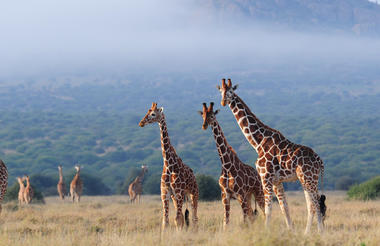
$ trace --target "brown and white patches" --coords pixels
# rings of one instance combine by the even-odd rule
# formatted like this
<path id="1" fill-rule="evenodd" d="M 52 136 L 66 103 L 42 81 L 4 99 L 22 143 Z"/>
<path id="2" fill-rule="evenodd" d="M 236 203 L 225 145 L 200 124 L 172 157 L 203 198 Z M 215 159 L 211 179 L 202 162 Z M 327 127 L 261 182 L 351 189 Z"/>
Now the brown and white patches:
<path id="1" fill-rule="evenodd" d="M 273 192 L 276 193 L 281 209 L 285 216 L 288 227 L 291 228 L 292 226 L 288 210 L 284 190 L 278 187 L 283 182 L 299 180 L 305 191 L 305 198 L 310 200 L 310 207 L 308 204 L 308 210 L 309 214 L 305 233 L 310 231 L 312 214 L 317 213 L 319 231 L 323 231 L 323 226 L 321 222 L 321 215 L 319 207 L 318 180 L 321 174 L 321 183 L 323 179 L 324 166 L 322 161 L 316 153 L 310 148 L 305 146 L 295 144 L 285 138 L 280 132 L 265 125 L 255 116 L 241 98 L 236 95 L 235 90 L 230 79 L 225 84 L 225 79 L 222 79 L 222 87 L 218 87 L 222 97 L 221 104 L 224 106 L 228 104 L 241 130 L 248 141 L 258 154 L 258 158 L 256 164 L 257 169 L 260 175 L 264 190 L 265 196 L 266 225 L 269 225 Z"/>
<path id="2" fill-rule="evenodd" d="M 64 198 L 66 194 L 66 188 L 63 178 L 62 170 L 62 166 L 60 165 L 58 166 L 59 174 L 59 180 L 57 185 L 57 189 L 59 196 L 61 200 L 64 200 Z"/>
<path id="3" fill-rule="evenodd" d="M 76 165 L 75 168 L 77 172 L 76 173 L 71 183 L 70 184 L 70 193 L 72 198 L 72 202 L 74 202 L 76 197 L 77 203 L 81 202 L 80 201 L 81 196 L 83 189 L 83 183 L 80 177 L 80 171 L 81 169 L 79 165 Z"/>
<path id="4" fill-rule="evenodd" d="M 164 230 L 169 224 L 169 197 L 172 198 L 176 211 L 176 217 L 175 222 L 177 230 L 183 229 L 184 221 L 184 217 L 182 211 L 182 207 L 185 201 L 185 196 L 189 196 L 191 201 L 192 215 L 192 220 L 195 226 L 198 220 L 197 212 L 199 192 L 194 173 L 188 166 L 183 163 L 181 159 L 177 154 L 174 147 L 171 145 L 169 137 L 164 113 L 162 108 L 157 108 L 157 103 L 152 103 L 152 106 L 139 124 L 141 127 L 151 123 L 157 122 L 160 128 L 161 142 L 163 161 L 163 169 L 160 186 L 161 190 L 161 197 L 163 209 L 163 215 L 162 226 Z"/>
<path id="5" fill-rule="evenodd" d="M 252 167 L 241 162 L 236 153 L 228 143 L 216 118 L 217 111 L 213 112 L 213 103 L 210 103 L 209 109 L 204 102 L 201 113 L 203 120 L 202 129 L 207 129 L 207 126 L 210 125 L 222 165 L 221 175 L 219 179 L 219 184 L 222 194 L 222 202 L 224 206 L 224 229 L 229 222 L 230 214 L 230 201 L 231 197 L 236 198 L 241 205 L 243 213 L 244 220 L 248 219 L 252 221 L 254 220 L 254 214 L 251 205 L 251 197 L 254 196 L 256 201 L 264 213 L 264 195 L 259 175 L 257 171 Z"/>
<path id="6" fill-rule="evenodd" d="M 140 174 L 136 177 L 134 181 L 129 185 L 128 190 L 131 204 L 132 203 L 136 201 L 138 202 L 136 203 L 140 203 L 141 196 L 143 189 L 142 182 L 145 174 L 148 170 L 148 168 L 146 165 L 142 165 Z"/>

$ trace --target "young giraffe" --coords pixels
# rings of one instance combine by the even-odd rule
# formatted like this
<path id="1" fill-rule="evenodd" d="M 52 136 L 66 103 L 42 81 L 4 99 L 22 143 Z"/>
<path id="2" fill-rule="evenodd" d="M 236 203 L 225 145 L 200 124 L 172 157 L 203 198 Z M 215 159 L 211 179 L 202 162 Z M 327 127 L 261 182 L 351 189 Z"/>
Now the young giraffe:
<path id="1" fill-rule="evenodd" d="M 77 197 L 77 201 L 78 203 L 80 202 L 80 198 L 82 193 L 83 185 L 82 181 L 80 177 L 80 166 L 78 165 L 76 165 L 75 168 L 77 172 L 72 181 L 70 185 L 70 193 L 72 198 L 72 202 L 76 201 L 75 200 L 75 197 Z"/>
<path id="2" fill-rule="evenodd" d="M 25 190 L 25 186 L 22 178 L 21 177 L 17 177 L 17 180 L 19 184 L 18 200 L 20 206 L 21 205 L 24 203 L 25 203 L 24 194 Z"/>
<path id="3" fill-rule="evenodd" d="M 5 164 L 1 159 L 0 162 L 0 214 L 2 210 L 2 208 L 1 203 L 3 199 L 6 192 L 7 187 L 8 183 L 8 175 L 7 168 Z"/>
<path id="4" fill-rule="evenodd" d="M 198 188 L 194 174 L 191 168 L 184 164 L 181 159 L 177 154 L 174 147 L 171 145 L 167 129 L 163 108 L 157 108 L 157 103 L 152 103 L 152 106 L 142 120 L 140 121 L 139 126 L 143 127 L 147 124 L 157 122 L 160 128 L 162 153 L 163 157 L 163 170 L 161 178 L 161 196 L 163 208 L 163 218 L 162 225 L 164 230 L 169 224 L 169 197 L 170 195 L 177 211 L 175 222 L 177 230 L 182 229 L 184 222 L 182 211 L 182 206 L 186 196 L 190 195 L 191 202 L 193 223 L 196 225 L 198 220 L 197 214 L 198 194 Z"/>
<path id="5" fill-rule="evenodd" d="M 226 226 L 229 222 L 230 210 L 230 198 L 237 198 L 242 208 L 245 222 L 247 217 L 252 221 L 254 220 L 254 213 L 252 210 L 251 203 L 252 195 L 254 195 L 255 200 L 255 204 L 258 203 L 260 208 L 264 212 L 265 201 L 264 200 L 264 195 L 261 183 L 260 177 L 256 170 L 252 167 L 243 163 L 238 157 L 233 148 L 229 145 L 215 116 L 219 110 L 213 111 L 213 102 L 211 102 L 209 108 L 207 108 L 206 103 L 203 103 L 203 111 L 199 111 L 203 119 L 202 129 L 206 130 L 209 125 L 211 126 L 221 162 L 222 162 L 222 171 L 219 180 L 219 185 L 222 191 L 222 200 L 224 207 L 224 222 L 223 226 L 226 230 Z"/>
<path id="6" fill-rule="evenodd" d="M 243 101 L 235 92 L 237 85 L 233 86 L 230 79 L 226 85 L 225 79 L 222 79 L 222 87 L 217 86 L 222 96 L 221 105 L 224 106 L 228 104 L 234 115 L 236 120 L 247 140 L 258 153 L 258 158 L 256 162 L 256 167 L 260 175 L 265 195 L 265 204 L 266 226 L 268 226 L 271 218 L 271 210 L 273 191 L 277 195 L 282 212 L 285 216 L 288 228 L 292 228 L 292 224 L 289 213 L 282 182 L 286 182 L 299 180 L 304 190 L 307 204 L 308 214 L 307 225 L 304 233 L 310 232 L 314 213 L 317 212 L 318 226 L 318 232 L 323 232 L 323 220 L 324 214 L 321 213 L 320 206 L 321 201 L 324 206 L 325 195 L 318 195 L 318 187 L 319 175 L 321 175 L 321 188 L 323 184 L 324 163 L 321 159 L 311 148 L 293 143 L 284 137 L 280 132 L 265 125 L 255 116 Z"/>
<path id="7" fill-rule="evenodd" d="M 24 200 L 26 204 L 32 203 L 31 202 L 33 198 L 34 194 L 34 193 L 30 183 L 30 179 L 29 176 L 25 176 L 24 179 L 25 181 L 26 179 L 26 186 L 24 192 L 23 191 L 24 196 Z"/>
<path id="8" fill-rule="evenodd" d="M 62 199 L 60 200 L 64 200 L 66 192 L 66 188 L 63 178 L 62 170 L 62 166 L 60 165 L 58 166 L 59 174 L 59 181 L 57 185 L 57 189 L 59 196 Z"/>
<path id="9" fill-rule="evenodd" d="M 146 165 L 142 165 L 141 168 L 142 168 L 141 172 L 129 186 L 128 191 L 130 198 L 130 202 L 133 203 L 136 199 L 137 197 L 137 202 L 140 203 L 140 197 L 142 193 L 142 184 L 143 178 L 148 169 Z"/>

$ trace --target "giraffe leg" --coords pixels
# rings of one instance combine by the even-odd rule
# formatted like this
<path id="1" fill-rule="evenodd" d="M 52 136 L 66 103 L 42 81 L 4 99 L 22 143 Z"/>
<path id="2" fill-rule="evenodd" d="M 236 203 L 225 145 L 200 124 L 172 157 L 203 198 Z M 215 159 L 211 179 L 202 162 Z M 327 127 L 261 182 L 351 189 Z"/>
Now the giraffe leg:
<path id="1" fill-rule="evenodd" d="M 252 210 L 251 203 L 252 194 L 248 194 L 244 196 L 242 196 L 239 200 L 239 201 L 241 205 L 243 213 L 243 217 L 245 223 L 246 222 L 248 217 L 250 222 L 254 222 L 254 215 Z"/>
<path id="2" fill-rule="evenodd" d="M 169 224 L 169 192 L 166 187 L 162 186 L 161 187 L 161 197 L 163 209 L 162 230 L 163 229 L 164 231 Z"/>
<path id="3" fill-rule="evenodd" d="M 198 203 L 198 195 L 199 197 L 198 193 L 194 193 L 196 194 L 191 194 L 190 197 L 191 201 L 192 215 L 192 220 L 195 227 L 197 227 L 198 221 L 197 211 Z"/>
<path id="4" fill-rule="evenodd" d="M 224 215 L 223 228 L 225 231 L 229 222 L 230 212 L 230 194 L 224 190 L 223 192 L 222 190 L 222 200 L 224 207 Z"/>
<path id="5" fill-rule="evenodd" d="M 182 191 L 181 193 L 176 195 L 175 197 L 176 203 L 174 204 L 177 212 L 175 222 L 177 231 L 182 230 L 184 223 L 184 217 L 182 211 L 182 210 L 184 195 Z"/>
<path id="6" fill-rule="evenodd" d="M 318 232 L 321 233 L 323 232 L 324 228 L 322 216 L 320 211 L 319 200 L 318 191 L 315 189 L 306 189 L 304 191 L 307 204 L 308 212 L 308 216 L 307 223 L 305 231 L 305 234 L 308 234 L 310 232 L 314 215 L 316 212 L 317 214 Z"/>
<path id="7" fill-rule="evenodd" d="M 265 206 L 265 213 L 266 219 L 265 221 L 265 225 L 268 229 L 270 222 L 271 218 L 272 206 L 273 188 L 271 184 L 269 183 L 265 183 L 263 189 L 264 187 Z"/>
<path id="8" fill-rule="evenodd" d="M 311 195 L 308 191 L 304 190 L 305 196 L 307 207 L 308 212 L 307 225 L 306 224 L 305 234 L 308 234 L 310 232 L 312 224 L 313 218 L 314 212 L 313 214 L 312 200 Z"/>
<path id="9" fill-rule="evenodd" d="M 273 186 L 274 191 L 279 202 L 280 207 L 283 214 L 284 215 L 285 215 L 286 222 L 288 229 L 293 229 L 293 224 L 291 220 L 288 206 L 284 190 L 282 182 L 277 185 Z"/>

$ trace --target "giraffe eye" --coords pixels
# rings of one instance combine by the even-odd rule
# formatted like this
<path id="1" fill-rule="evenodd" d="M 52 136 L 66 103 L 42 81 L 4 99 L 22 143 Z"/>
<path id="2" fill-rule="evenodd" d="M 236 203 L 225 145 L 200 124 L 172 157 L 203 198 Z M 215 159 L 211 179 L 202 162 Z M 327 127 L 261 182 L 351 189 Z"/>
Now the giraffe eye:
<path id="1" fill-rule="evenodd" d="M 152 116 L 155 117 L 155 113 L 152 113 Z"/>

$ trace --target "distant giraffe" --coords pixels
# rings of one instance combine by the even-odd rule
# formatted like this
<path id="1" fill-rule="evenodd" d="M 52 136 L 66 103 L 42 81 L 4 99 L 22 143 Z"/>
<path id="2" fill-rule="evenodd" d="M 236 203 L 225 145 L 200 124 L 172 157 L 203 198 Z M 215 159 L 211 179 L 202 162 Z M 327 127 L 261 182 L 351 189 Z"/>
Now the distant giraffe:
<path id="1" fill-rule="evenodd" d="M 161 178 L 161 197 L 163 208 L 163 218 L 162 225 L 164 230 L 169 224 L 169 197 L 171 197 L 177 212 L 175 221 L 177 230 L 182 229 L 184 222 L 184 217 L 182 211 L 182 207 L 185 200 L 185 196 L 190 195 L 192 210 L 192 219 L 194 224 L 197 224 L 198 219 L 197 215 L 198 195 L 198 188 L 194 174 L 191 168 L 184 164 L 180 157 L 176 153 L 175 149 L 171 144 L 169 139 L 165 117 L 162 107 L 157 109 L 157 103 L 152 103 L 152 106 L 142 120 L 140 121 L 139 126 L 143 127 L 147 124 L 157 122 L 160 128 L 162 153 L 163 157 L 163 170 Z M 187 216 L 185 216 L 186 224 L 187 222 Z"/>
<path id="2" fill-rule="evenodd" d="M 77 172 L 72 181 L 70 185 L 70 193 L 72 198 L 72 202 L 76 201 L 75 200 L 75 196 L 77 199 L 78 204 L 80 202 L 80 198 L 82 193 L 83 185 L 82 181 L 80 177 L 80 166 L 78 165 L 76 165 L 75 168 Z"/>
<path id="3" fill-rule="evenodd" d="M 25 203 L 24 193 L 25 191 L 25 186 L 22 178 L 21 177 L 17 177 L 17 180 L 19 184 L 18 201 L 20 206 L 21 205 L 24 203 Z"/>
<path id="4" fill-rule="evenodd" d="M 0 214 L 2 210 L 2 208 L 1 203 L 3 199 L 6 192 L 7 187 L 8 183 L 8 173 L 7 168 L 5 164 L 1 159 L 0 162 Z"/>
<path id="5" fill-rule="evenodd" d="M 58 166 L 59 174 L 59 181 L 57 185 L 57 189 L 59 196 L 62 199 L 60 200 L 64 200 L 66 193 L 66 188 L 63 178 L 62 170 L 62 166 L 60 165 Z"/>
<path id="6" fill-rule="evenodd" d="M 30 183 L 30 179 L 29 176 L 25 176 L 24 179 L 25 181 L 26 179 L 26 185 L 23 195 L 24 193 L 24 200 L 26 204 L 30 204 L 33 198 L 34 194 L 34 192 Z"/>
<path id="7" fill-rule="evenodd" d="M 209 125 L 212 130 L 216 144 L 220 159 L 222 163 L 222 171 L 219 180 L 219 185 L 222 191 L 222 200 L 224 207 L 225 214 L 224 215 L 224 230 L 229 222 L 230 212 L 230 198 L 237 198 L 242 208 L 245 222 L 247 217 L 252 221 L 254 220 L 254 213 L 251 206 L 251 200 L 253 194 L 256 201 L 263 212 L 265 206 L 264 195 L 259 174 L 254 168 L 241 162 L 233 148 L 229 145 L 217 120 L 216 119 L 216 115 L 219 110 L 213 111 L 213 102 L 211 102 L 209 108 L 207 108 L 206 103 L 203 103 L 203 111 L 199 111 L 203 119 L 202 129 L 206 130 Z"/>
<path id="8" fill-rule="evenodd" d="M 228 104 L 241 130 L 248 141 L 258 154 L 258 158 L 256 162 L 256 167 L 260 175 L 265 195 L 265 204 L 266 226 L 268 227 L 271 218 L 272 198 L 274 192 L 278 199 L 282 212 L 285 216 L 288 229 L 293 227 L 290 217 L 282 182 L 286 182 L 299 180 L 304 190 L 307 204 L 308 216 L 305 234 L 309 232 L 311 228 L 314 213 L 317 212 L 318 228 L 319 233 L 323 231 L 323 224 L 325 205 L 324 206 L 325 195 L 319 195 L 318 190 L 319 175 L 321 175 L 321 187 L 323 187 L 323 181 L 324 165 L 321 159 L 311 148 L 293 143 L 287 139 L 278 131 L 267 126 L 258 119 L 240 97 L 234 92 L 238 86 L 233 86 L 229 78 L 227 85 L 224 78 L 222 81 L 222 87 L 217 86 L 222 96 L 221 102 L 222 106 Z M 320 208 L 321 204 L 324 209 L 322 212 Z"/>
<path id="9" fill-rule="evenodd" d="M 142 165 L 141 168 L 142 168 L 141 172 L 129 186 L 128 192 L 130 197 L 130 202 L 133 203 L 136 199 L 137 197 L 137 202 L 140 203 L 140 197 L 142 193 L 143 189 L 142 184 L 143 178 L 148 169 L 146 165 Z"/>

